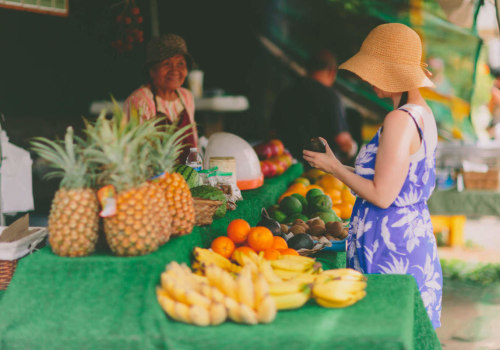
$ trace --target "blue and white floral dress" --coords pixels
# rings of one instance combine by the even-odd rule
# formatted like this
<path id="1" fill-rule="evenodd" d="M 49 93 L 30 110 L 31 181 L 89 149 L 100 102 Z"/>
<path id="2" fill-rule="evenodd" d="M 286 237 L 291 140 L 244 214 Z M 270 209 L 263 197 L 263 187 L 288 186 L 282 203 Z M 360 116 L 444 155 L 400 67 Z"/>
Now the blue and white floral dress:
<path id="1" fill-rule="evenodd" d="M 347 265 L 364 273 L 399 274 L 409 274 L 414 276 L 430 319 L 435 328 L 440 326 L 442 287 L 442 272 L 437 253 L 437 248 L 427 203 L 435 185 L 435 149 L 427 150 L 427 144 L 421 128 L 413 116 L 417 113 L 432 113 L 420 106 L 409 104 L 399 108 L 408 112 L 415 122 L 421 137 L 424 156 L 416 160 L 410 159 L 409 171 L 398 197 L 387 209 L 382 209 L 359 197 L 356 201 L 352 213 L 347 244 Z M 362 147 L 356 159 L 355 173 L 367 179 L 373 179 L 381 128 L 369 143 Z"/>

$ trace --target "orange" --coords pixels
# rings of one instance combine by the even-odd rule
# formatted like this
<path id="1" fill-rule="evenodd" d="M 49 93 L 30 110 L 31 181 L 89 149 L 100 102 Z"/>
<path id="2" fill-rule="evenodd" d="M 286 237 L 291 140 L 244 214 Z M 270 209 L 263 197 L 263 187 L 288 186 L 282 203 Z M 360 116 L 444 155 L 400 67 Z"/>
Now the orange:
<path id="1" fill-rule="evenodd" d="M 235 243 L 242 243 L 246 241 L 248 234 L 250 230 L 250 224 L 246 221 L 242 219 L 236 219 L 232 221 L 231 222 L 227 228 L 227 234 L 230 239 Z"/>
<path id="2" fill-rule="evenodd" d="M 335 204 L 340 204 L 342 201 L 342 192 L 336 189 L 325 189 L 325 194 L 329 195 L 332 200 L 332 202 L 335 206 Z"/>
<path id="3" fill-rule="evenodd" d="M 307 192 L 306 189 L 306 185 L 305 185 L 302 183 L 294 183 L 288 188 L 286 192 L 302 194 L 300 195 L 305 196 Z"/>
<path id="4" fill-rule="evenodd" d="M 351 217 L 353 206 L 352 204 L 343 202 L 334 206 L 333 210 L 335 211 L 335 207 L 336 208 L 340 210 L 340 215 L 338 215 L 342 220 L 348 219 Z"/>
<path id="5" fill-rule="evenodd" d="M 211 248 L 213 251 L 221 255 L 226 258 L 230 258 L 232 254 L 235 249 L 235 246 L 233 241 L 227 237 L 225 236 L 221 236 L 212 241 Z"/>
<path id="6" fill-rule="evenodd" d="M 341 198 L 343 203 L 349 203 L 353 205 L 354 205 L 356 198 L 351 192 L 350 189 L 346 188 L 341 191 Z"/>
<path id="7" fill-rule="evenodd" d="M 337 205 L 333 205 L 332 209 L 338 217 L 340 217 L 342 213 L 341 209 L 337 207 L 335 206 Z"/>
<path id="8" fill-rule="evenodd" d="M 274 236 L 273 239 L 273 243 L 272 248 L 275 249 L 287 249 L 288 247 L 286 240 L 283 238 L 278 236 Z"/>
<path id="9" fill-rule="evenodd" d="M 291 248 L 286 248 L 288 249 L 283 249 L 279 251 L 281 255 L 297 255 L 298 257 L 299 253 L 296 250 Z"/>
<path id="10" fill-rule="evenodd" d="M 340 191 L 344 188 L 344 184 L 338 179 L 332 175 L 330 174 L 326 174 L 322 176 L 321 176 L 316 183 L 316 184 L 321 186 L 326 189 L 336 189 Z"/>
<path id="11" fill-rule="evenodd" d="M 279 258 L 281 254 L 280 253 L 277 249 L 270 248 L 265 250 L 264 251 L 264 258 L 267 260 L 275 260 Z"/>
<path id="12" fill-rule="evenodd" d="M 323 171 L 315 168 L 313 168 L 304 173 L 302 176 L 308 178 L 311 182 L 315 182 L 318 178 L 325 174 Z"/>
<path id="13" fill-rule="evenodd" d="M 232 260 L 236 260 L 234 257 L 237 252 L 241 252 L 243 254 L 247 255 L 247 256 L 251 254 L 252 253 L 256 253 L 254 250 L 247 246 L 240 246 L 242 247 L 237 247 L 233 252 L 233 253 L 231 257 Z"/>
<path id="14" fill-rule="evenodd" d="M 247 240 L 250 247 L 254 250 L 258 252 L 268 249 L 272 247 L 274 241 L 272 232 L 266 227 L 262 226 L 256 226 L 258 227 L 251 228 Z"/>

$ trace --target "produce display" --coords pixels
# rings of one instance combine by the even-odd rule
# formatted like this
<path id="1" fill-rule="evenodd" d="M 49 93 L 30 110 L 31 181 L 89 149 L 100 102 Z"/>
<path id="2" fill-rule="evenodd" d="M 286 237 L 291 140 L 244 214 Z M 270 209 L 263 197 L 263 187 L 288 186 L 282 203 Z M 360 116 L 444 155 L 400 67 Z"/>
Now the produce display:
<path id="1" fill-rule="evenodd" d="M 191 195 L 198 198 L 214 200 L 220 201 L 224 202 L 217 209 L 213 217 L 216 219 L 221 218 L 226 214 L 227 208 L 226 209 L 227 198 L 223 191 L 218 188 L 212 186 L 206 185 L 202 185 L 195 187 L 191 188 Z"/>
<path id="2" fill-rule="evenodd" d="M 196 247 L 193 253 L 195 260 L 193 264 L 194 273 L 189 267 L 173 262 L 167 265 L 166 270 L 161 275 L 161 285 L 156 291 L 158 301 L 162 308 L 173 320 L 199 326 L 218 325 L 229 319 L 233 322 L 250 325 L 273 322 L 278 310 L 287 310 L 300 308 L 312 298 L 322 307 L 333 308 L 348 307 L 366 296 L 366 277 L 353 269 L 339 269 L 323 271 L 318 263 L 312 258 L 291 255 L 284 255 L 273 261 L 266 260 L 263 255 L 252 252 L 238 252 L 235 256 L 236 264 L 216 253 L 210 250 Z"/>
<path id="3" fill-rule="evenodd" d="M 284 172 L 291 166 L 293 158 L 289 152 L 285 149 L 283 143 L 279 140 L 275 139 L 268 142 L 259 144 L 254 147 L 255 150 L 260 160 L 261 169 L 263 174 L 265 178 L 268 178 L 280 175 Z"/>
<path id="4" fill-rule="evenodd" d="M 104 232 L 108 245 L 113 253 L 120 256 L 143 255 L 154 251 L 169 240 L 172 235 L 183 235 L 191 232 L 194 224 L 194 210 L 193 201 L 189 187 L 181 174 L 171 172 L 181 148 L 180 140 L 186 128 L 175 130 L 172 126 L 162 129 L 153 121 L 140 122 L 138 117 L 133 115 L 125 122 L 123 112 L 116 108 L 112 118 L 108 120 L 103 112 L 93 124 L 87 120 L 84 131 L 86 138 L 74 137 L 72 129 L 68 129 L 64 141 L 53 141 L 43 138 L 36 138 L 32 141 L 33 149 L 55 169 L 50 175 L 62 178 L 61 189 L 54 198 L 49 217 L 49 242 L 54 253 L 63 256 L 84 256 L 93 252 L 97 241 L 98 209 L 96 198 L 100 201 L 102 208 L 100 215 L 103 219 Z"/>
<path id="5" fill-rule="evenodd" d="M 213 240 L 211 244 L 211 249 L 216 253 L 228 259 L 236 260 L 235 256 L 240 253 L 262 253 L 264 258 L 270 260 L 274 260 L 278 258 L 282 255 L 298 255 L 297 251 L 289 247 L 286 241 L 282 236 L 279 230 L 272 231 L 268 228 L 273 220 L 269 218 L 268 222 L 264 222 L 267 226 L 261 226 L 251 227 L 244 219 L 236 219 L 230 222 L 227 228 L 227 236 L 220 236 Z"/>
<path id="6" fill-rule="evenodd" d="M 281 196 L 278 201 L 278 204 L 269 208 L 270 215 L 281 223 L 290 223 L 299 218 L 305 221 L 308 219 L 319 216 L 324 222 L 346 220 L 350 218 L 356 197 L 351 192 L 342 182 L 333 176 L 316 169 L 311 169 L 295 180 Z"/>

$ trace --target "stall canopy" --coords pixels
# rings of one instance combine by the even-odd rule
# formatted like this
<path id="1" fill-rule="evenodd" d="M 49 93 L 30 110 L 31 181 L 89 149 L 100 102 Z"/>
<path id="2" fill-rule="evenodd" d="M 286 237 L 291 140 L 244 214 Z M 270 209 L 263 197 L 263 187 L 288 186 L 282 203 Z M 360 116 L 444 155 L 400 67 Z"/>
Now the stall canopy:
<path id="1" fill-rule="evenodd" d="M 436 0 L 354 0 L 350 1 L 336 0 L 273 0 L 267 24 L 265 36 L 279 47 L 294 61 L 302 64 L 312 52 L 322 47 L 330 48 L 337 53 L 340 63 L 356 52 L 369 31 L 378 24 L 389 22 L 398 22 L 406 24 L 415 29 L 423 39 L 424 47 L 424 58 L 432 74 L 437 89 L 422 89 L 424 94 L 435 114 L 438 123 L 440 135 L 445 139 L 458 138 L 474 140 L 476 136 L 470 118 L 470 105 L 473 94 L 476 65 L 482 42 L 481 38 L 476 34 L 475 19 L 481 2 L 442 0 L 443 6 Z M 382 113 L 392 108 L 388 101 L 380 101 L 369 86 L 345 72 L 340 71 L 338 81 L 338 88 L 348 97 L 355 100 L 360 104 Z M 451 22 L 450 18 L 461 21 L 461 26 Z"/>

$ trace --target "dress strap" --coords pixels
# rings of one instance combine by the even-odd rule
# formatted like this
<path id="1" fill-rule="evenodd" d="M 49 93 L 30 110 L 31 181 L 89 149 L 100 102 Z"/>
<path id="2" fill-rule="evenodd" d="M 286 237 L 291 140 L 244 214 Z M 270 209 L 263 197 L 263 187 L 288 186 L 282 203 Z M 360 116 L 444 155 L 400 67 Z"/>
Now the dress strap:
<path id="1" fill-rule="evenodd" d="M 412 114 L 409 110 L 401 107 L 398 109 L 408 113 L 412 119 L 416 126 L 419 134 L 420 139 L 421 143 L 423 139 L 423 132 L 420 126 L 413 115 Z"/>

